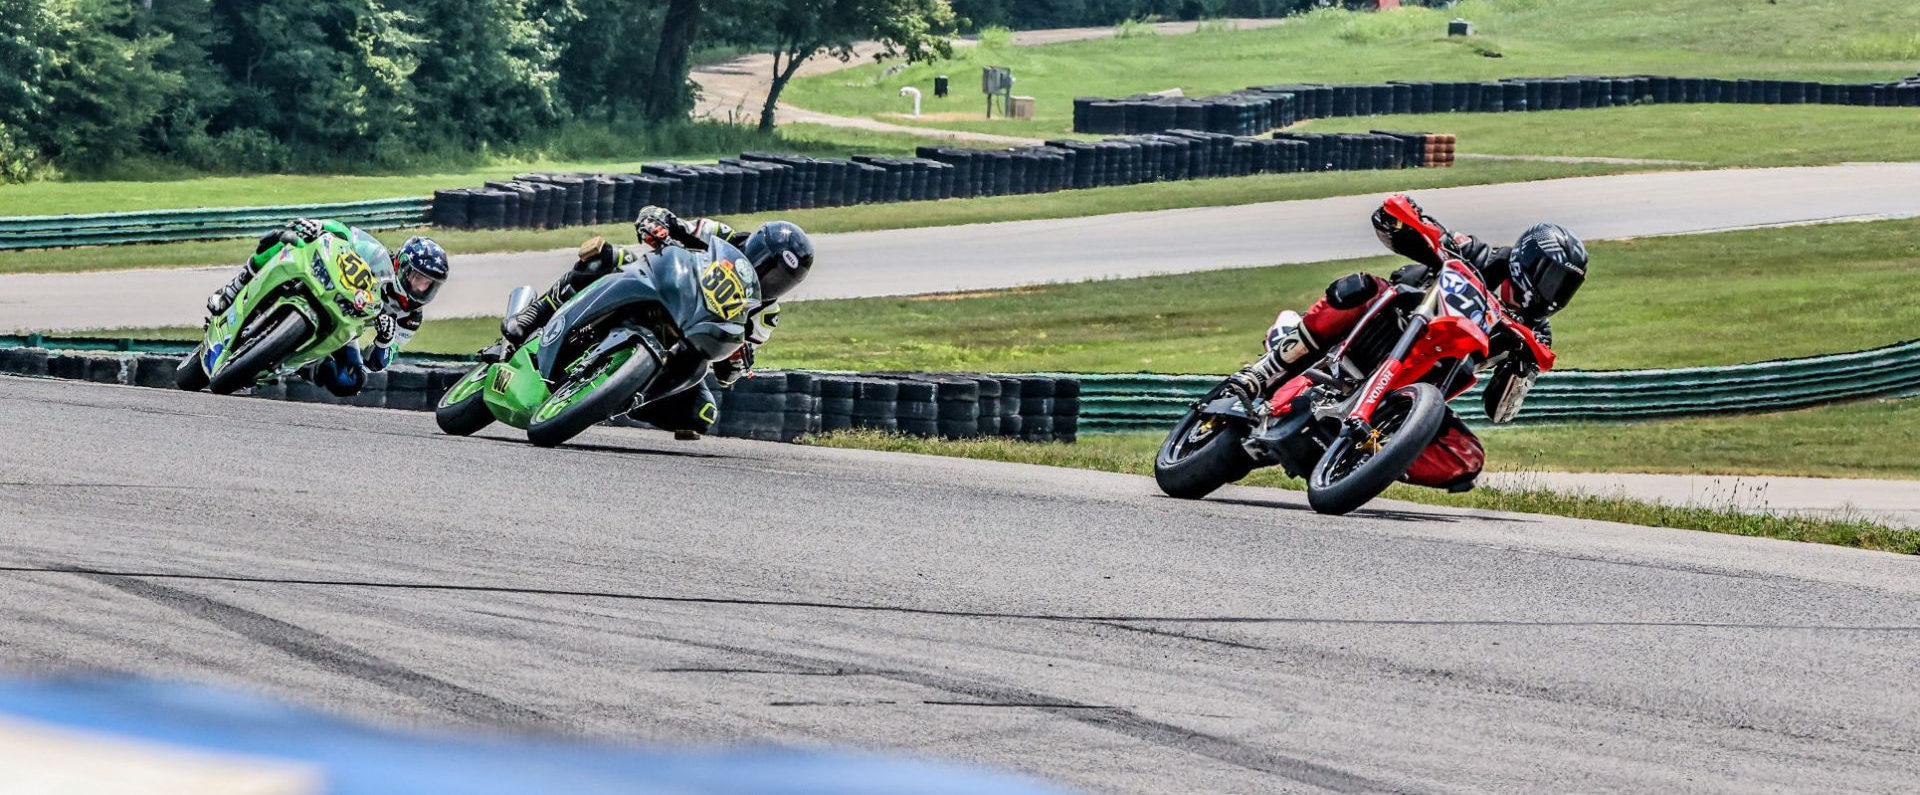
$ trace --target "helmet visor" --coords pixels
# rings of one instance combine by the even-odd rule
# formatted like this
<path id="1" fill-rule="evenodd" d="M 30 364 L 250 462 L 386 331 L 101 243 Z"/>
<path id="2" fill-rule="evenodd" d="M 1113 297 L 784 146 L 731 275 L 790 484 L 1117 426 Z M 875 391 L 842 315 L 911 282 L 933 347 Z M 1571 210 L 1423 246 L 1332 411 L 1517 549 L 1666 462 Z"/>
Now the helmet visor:
<path id="1" fill-rule="evenodd" d="M 1533 284 L 1529 309 L 1534 311 L 1540 317 L 1548 316 L 1565 307 L 1584 282 L 1585 272 L 1566 263 L 1548 262 Z"/>
<path id="2" fill-rule="evenodd" d="M 404 271 L 402 278 L 402 287 L 409 297 L 421 303 L 430 302 L 435 296 L 442 282 L 424 272 L 416 269 L 409 268 Z"/>

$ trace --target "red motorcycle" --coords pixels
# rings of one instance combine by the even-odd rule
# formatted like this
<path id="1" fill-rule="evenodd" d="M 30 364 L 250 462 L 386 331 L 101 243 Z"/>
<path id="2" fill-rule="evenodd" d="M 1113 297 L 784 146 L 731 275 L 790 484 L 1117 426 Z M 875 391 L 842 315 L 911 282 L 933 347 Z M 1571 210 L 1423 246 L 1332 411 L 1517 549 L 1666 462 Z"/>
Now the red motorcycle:
<path id="1" fill-rule="evenodd" d="M 1477 383 L 1477 372 L 1499 351 L 1530 368 L 1551 369 L 1555 356 L 1527 326 L 1510 318 L 1473 268 L 1465 263 L 1447 230 L 1420 213 L 1406 198 L 1397 196 L 1386 204 L 1388 211 L 1421 234 L 1433 249 L 1426 280 L 1420 285 L 1396 285 L 1372 301 L 1351 332 L 1314 367 L 1283 383 L 1265 400 L 1249 408 L 1227 392 L 1225 382 L 1197 402 L 1170 433 L 1155 459 L 1155 479 L 1167 495 L 1195 500 L 1262 467 L 1279 465 L 1291 477 L 1305 477 L 1310 507 L 1323 514 L 1345 514 L 1367 503 L 1397 480 L 1458 491 L 1471 488 L 1481 462 L 1479 444 L 1445 405 Z M 1507 418 L 1516 410 L 1530 379 L 1520 379 L 1514 394 L 1488 397 L 1490 416 L 1497 397 Z M 1282 315 L 1281 324 L 1299 321 L 1291 312 Z"/>

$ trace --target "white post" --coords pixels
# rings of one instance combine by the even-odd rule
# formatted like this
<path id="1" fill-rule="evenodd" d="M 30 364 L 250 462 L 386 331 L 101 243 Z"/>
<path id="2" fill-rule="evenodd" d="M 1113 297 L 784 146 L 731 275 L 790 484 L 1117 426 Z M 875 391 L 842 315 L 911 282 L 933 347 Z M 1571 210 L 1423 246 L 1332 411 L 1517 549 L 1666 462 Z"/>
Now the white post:
<path id="1" fill-rule="evenodd" d="M 919 89 L 909 86 L 903 87 L 900 91 L 900 96 L 911 96 L 913 99 L 913 105 L 912 118 L 919 118 L 921 115 L 921 107 L 922 95 Z"/>

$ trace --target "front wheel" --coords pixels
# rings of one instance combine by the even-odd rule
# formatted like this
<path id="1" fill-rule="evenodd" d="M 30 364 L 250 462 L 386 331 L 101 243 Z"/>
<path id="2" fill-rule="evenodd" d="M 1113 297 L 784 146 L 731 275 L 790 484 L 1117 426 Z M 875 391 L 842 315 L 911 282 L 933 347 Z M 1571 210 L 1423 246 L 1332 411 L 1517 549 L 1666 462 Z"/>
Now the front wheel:
<path id="1" fill-rule="evenodd" d="M 225 395 L 256 384 L 261 373 L 275 369 L 310 339 L 313 328 L 307 319 L 297 312 L 287 311 L 286 316 L 265 332 L 240 344 L 241 349 L 230 363 L 209 378 L 209 388 L 213 393 Z"/>
<path id="2" fill-rule="evenodd" d="M 1419 383 L 1397 389 L 1387 395 L 1373 412 L 1372 433 L 1364 438 L 1344 433 L 1329 446 L 1308 479 L 1308 502 L 1316 512 L 1333 515 L 1347 514 L 1370 501 L 1403 476 L 1422 451 L 1436 438 L 1444 422 L 1445 398 L 1432 384 Z"/>
<path id="3" fill-rule="evenodd" d="M 184 391 L 197 392 L 207 387 L 209 382 L 203 363 L 205 349 L 204 342 L 176 364 L 174 378 L 176 387 Z"/>
<path id="4" fill-rule="evenodd" d="M 469 436 L 494 422 L 495 418 L 485 402 L 484 388 L 493 367 L 492 363 L 481 363 L 449 389 L 436 406 L 435 417 L 438 427 L 447 434 L 458 436 Z"/>
<path id="5" fill-rule="evenodd" d="M 659 364 L 648 349 L 642 346 L 615 351 L 592 373 L 568 380 L 537 409 L 527 429 L 528 440 L 539 447 L 553 447 L 565 442 L 626 408 L 634 396 L 645 389 L 659 371 Z"/>
<path id="6" fill-rule="evenodd" d="M 1242 446 L 1247 430 L 1239 423 L 1223 417 L 1201 414 L 1197 409 L 1189 412 L 1167 437 L 1155 459 L 1154 473 L 1156 482 L 1166 495 L 1183 499 L 1199 499 L 1225 485 L 1246 477 L 1255 467 L 1255 463 Z"/>

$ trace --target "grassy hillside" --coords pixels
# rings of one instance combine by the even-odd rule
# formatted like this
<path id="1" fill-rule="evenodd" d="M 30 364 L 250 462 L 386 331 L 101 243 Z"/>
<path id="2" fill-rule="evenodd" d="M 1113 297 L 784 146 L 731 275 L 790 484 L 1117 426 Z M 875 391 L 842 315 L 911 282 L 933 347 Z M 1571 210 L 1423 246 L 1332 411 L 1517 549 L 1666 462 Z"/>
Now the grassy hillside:
<path id="1" fill-rule="evenodd" d="M 930 125 L 1045 135 L 1068 129 L 1073 96 L 1116 96 L 1178 87 L 1193 95 L 1220 93 L 1252 85 L 1302 81 L 1361 82 L 1395 79 L 1484 79 L 1535 75 L 1647 73 L 1855 81 L 1888 79 L 1920 71 L 1920 4 L 1897 0 L 1470 0 L 1446 9 L 1406 8 L 1379 14 L 1320 10 L 1261 31 L 1199 33 L 1180 37 L 1137 37 L 1026 48 L 989 46 L 956 52 L 955 61 L 913 66 L 884 79 L 878 65 L 796 81 L 786 99 L 801 107 L 838 113 L 889 117 L 903 110 L 896 92 L 904 85 L 928 86 L 935 74 L 953 74 L 959 89 L 947 100 L 929 100 Z M 1039 116 L 1034 122 L 980 121 L 984 101 L 973 87 L 980 65 L 1010 66 L 1017 78 L 1016 93 L 1037 97 Z M 1475 23 L 1477 36 L 1447 38 L 1446 21 L 1458 15 Z"/>

